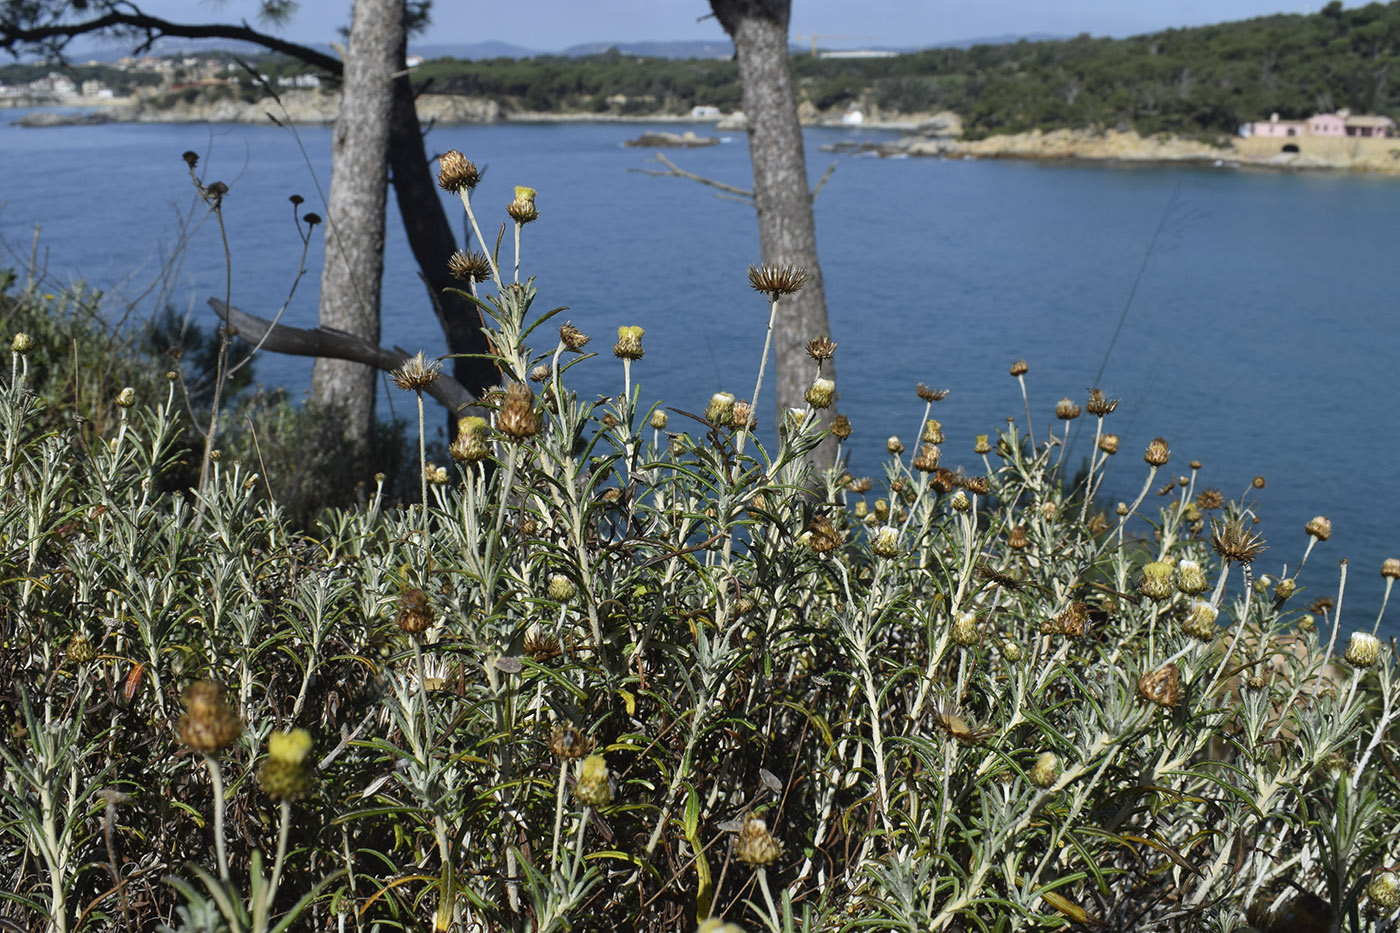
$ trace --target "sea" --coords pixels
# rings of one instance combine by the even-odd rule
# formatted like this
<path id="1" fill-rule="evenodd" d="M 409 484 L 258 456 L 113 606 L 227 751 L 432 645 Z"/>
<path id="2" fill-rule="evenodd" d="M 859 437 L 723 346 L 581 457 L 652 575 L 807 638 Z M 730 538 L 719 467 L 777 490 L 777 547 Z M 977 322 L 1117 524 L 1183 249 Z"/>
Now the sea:
<path id="1" fill-rule="evenodd" d="M 1026 359 L 1031 428 L 1039 441 L 1065 430 L 1053 413 L 1061 396 L 1082 403 L 1091 385 L 1123 400 L 1107 426 L 1123 439 L 1104 488 L 1107 501 L 1131 500 L 1146 478 L 1141 452 L 1158 435 L 1170 443 L 1171 459 L 1158 481 L 1203 463 L 1196 484 L 1254 502 L 1269 549 L 1255 565 L 1255 575 L 1293 572 L 1309 542 L 1303 527 L 1316 514 L 1330 517 L 1334 535 L 1314 549 L 1301 575 L 1301 602 L 1337 596 L 1341 561 L 1348 561 L 1341 630 L 1370 629 L 1381 607 L 1381 562 L 1400 551 L 1400 264 L 1400 177 L 1183 166 L 869 157 L 823 149 L 880 137 L 867 127 L 806 130 L 808 173 L 813 181 L 835 166 L 814 202 L 842 410 L 855 426 L 848 448 L 853 473 L 879 476 L 889 435 L 913 448 L 924 413 L 916 383 L 951 391 L 934 409 L 945 431 L 944 463 L 979 470 L 973 438 L 1027 419 L 1012 362 Z M 644 132 L 677 125 L 572 122 L 435 127 L 427 138 L 429 153 L 456 147 L 487 169 L 472 203 L 491 239 L 518 184 L 536 188 L 540 219 L 524 229 L 521 274 L 536 277 L 538 310 L 567 306 L 562 315 L 593 336 L 599 356 L 570 371 L 587 396 L 619 393 L 622 367 L 608 352 L 619 325 L 644 326 L 645 357 L 632 368 L 644 402 L 700 412 L 716 390 L 749 396 L 762 349 L 767 305 L 745 280 L 759 253 L 753 207 L 711 187 L 647 173 L 665 170 L 651 151 L 623 145 Z M 105 292 L 112 313 L 141 316 L 166 303 L 205 328 L 216 324 L 206 299 L 225 293 L 226 267 L 219 229 L 197 198 L 181 152 L 198 152 L 200 178 L 229 185 L 223 211 L 230 245 L 232 303 L 297 326 L 315 326 L 322 241 L 313 235 L 302 276 L 297 212 L 322 211 L 330 177 L 330 128 L 265 125 L 119 125 L 25 128 L 13 124 L 25 111 L 0 113 L 0 265 L 24 270 L 33 258 L 53 290 L 80 278 Z M 383 293 L 383 343 L 435 355 L 446 351 L 391 202 Z M 752 186 L 745 137 L 696 126 L 720 144 L 664 153 L 684 170 L 741 188 Z M 255 361 L 256 381 L 304 394 L 311 363 L 268 354 Z M 1071 470 L 1084 462 L 1093 440 L 1087 416 L 1067 449 Z M 386 389 L 380 413 L 409 417 L 410 400 Z M 1400 633 L 1400 596 L 1382 630 Z M 758 410 L 771 430 L 772 381 Z"/>

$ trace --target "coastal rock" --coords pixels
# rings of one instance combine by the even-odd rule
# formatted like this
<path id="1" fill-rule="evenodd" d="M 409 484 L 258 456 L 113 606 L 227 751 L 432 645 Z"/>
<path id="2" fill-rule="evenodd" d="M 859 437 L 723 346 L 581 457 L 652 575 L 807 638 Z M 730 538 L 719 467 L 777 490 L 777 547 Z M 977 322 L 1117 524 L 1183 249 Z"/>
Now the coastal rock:
<path id="1" fill-rule="evenodd" d="M 690 148 L 711 146 L 720 142 L 718 137 L 704 137 L 697 135 L 693 130 L 688 130 L 683 133 L 656 131 L 644 133 L 635 139 L 627 140 L 624 145 L 630 147 L 661 148 Z"/>

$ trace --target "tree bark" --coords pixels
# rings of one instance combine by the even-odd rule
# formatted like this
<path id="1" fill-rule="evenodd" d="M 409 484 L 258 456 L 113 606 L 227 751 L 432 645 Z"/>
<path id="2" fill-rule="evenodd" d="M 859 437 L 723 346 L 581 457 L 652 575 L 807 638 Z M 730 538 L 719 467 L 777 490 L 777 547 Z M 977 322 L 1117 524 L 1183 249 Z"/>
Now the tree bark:
<path id="1" fill-rule="evenodd" d="M 394 101 L 394 74 L 405 67 L 404 0 L 356 0 L 353 10 L 340 107 L 333 133 L 332 173 L 325 226 L 325 256 L 322 275 L 319 319 L 322 326 L 336 328 L 376 344 L 380 337 L 380 298 L 385 230 L 389 142 Z M 367 439 L 374 416 L 376 392 L 376 370 L 357 362 L 319 358 L 313 369 L 311 399 L 318 404 L 340 408 L 347 438 Z"/>
<path id="2" fill-rule="evenodd" d="M 747 120 L 762 261 L 766 264 L 792 264 L 807 271 L 809 278 L 798 294 L 781 299 L 774 331 L 778 415 L 788 408 L 805 406 L 805 392 L 817 372 L 805 353 L 808 340 L 829 333 L 823 281 L 817 251 L 812 199 L 807 179 L 804 148 L 787 46 L 790 0 L 711 0 L 712 11 L 735 44 L 742 86 L 742 105 Z M 834 379 L 834 368 L 828 360 L 825 375 Z"/>

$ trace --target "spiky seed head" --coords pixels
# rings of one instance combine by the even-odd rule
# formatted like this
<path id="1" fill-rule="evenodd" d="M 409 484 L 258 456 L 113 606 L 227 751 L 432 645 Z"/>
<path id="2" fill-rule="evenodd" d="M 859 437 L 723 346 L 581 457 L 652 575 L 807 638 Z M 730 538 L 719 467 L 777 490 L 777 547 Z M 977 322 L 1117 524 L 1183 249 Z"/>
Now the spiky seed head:
<path id="1" fill-rule="evenodd" d="M 1174 590 L 1172 582 L 1173 568 L 1171 564 L 1163 561 L 1157 561 L 1146 564 L 1143 568 L 1143 576 L 1139 585 L 1140 592 L 1149 599 L 1160 602 L 1171 598 Z"/>
<path id="2" fill-rule="evenodd" d="M 469 160 L 459 150 L 451 149 L 439 156 L 439 169 L 438 180 L 440 187 L 454 193 L 474 189 L 481 179 L 481 173 L 473 161 Z"/>
<path id="3" fill-rule="evenodd" d="M 978 434 L 975 439 L 974 448 L 974 452 L 980 455 L 984 455 L 990 452 L 991 448 L 988 434 Z"/>
<path id="4" fill-rule="evenodd" d="M 733 852 L 736 860 L 754 867 L 762 867 L 775 863 L 783 854 L 783 845 L 770 832 L 764 819 L 754 814 L 750 814 L 745 817 L 733 844 Z"/>
<path id="5" fill-rule="evenodd" d="M 1308 535 L 1320 542 L 1328 541 L 1332 533 L 1332 524 L 1326 516 L 1318 515 L 1306 522 L 1305 530 Z"/>
<path id="6" fill-rule="evenodd" d="M 827 553 L 837 548 L 841 543 L 842 537 L 840 532 L 828 517 L 819 515 L 813 518 L 808 525 L 807 532 L 804 536 L 805 541 L 816 553 Z"/>
<path id="7" fill-rule="evenodd" d="M 923 383 L 918 383 L 916 387 L 916 392 L 919 398 L 927 402 L 935 402 L 940 401 L 947 397 L 950 390 L 946 389 L 933 389 Z"/>
<path id="8" fill-rule="evenodd" d="M 549 743 L 549 747 L 555 756 L 566 761 L 577 760 L 592 752 L 595 746 L 594 740 L 586 736 L 579 730 L 571 726 L 561 726 L 554 727 Z"/>
<path id="9" fill-rule="evenodd" d="M 1057 633 L 1075 637 L 1082 637 L 1087 631 L 1089 620 L 1089 608 L 1087 604 L 1081 601 L 1075 601 L 1070 603 L 1056 616 L 1054 628 Z"/>
<path id="10" fill-rule="evenodd" d="M 1177 587 L 1184 594 L 1194 596 L 1203 592 L 1210 586 L 1205 574 L 1197 561 L 1189 559 L 1183 559 L 1177 566 Z"/>
<path id="11" fill-rule="evenodd" d="M 660 431 L 666 429 L 668 422 L 668 414 L 664 410 L 656 409 L 651 414 L 649 418 L 649 425 L 655 430 Z"/>
<path id="12" fill-rule="evenodd" d="M 1390 580 L 1400 578 L 1400 558 L 1388 558 L 1383 561 L 1380 572 L 1383 578 Z"/>
<path id="13" fill-rule="evenodd" d="M 641 326 L 623 326 L 618 328 L 618 339 L 614 346 L 613 351 L 616 358 L 633 361 L 643 358 L 644 353 L 641 340 L 645 332 Z"/>
<path id="14" fill-rule="evenodd" d="M 807 390 L 804 396 L 809 405 L 816 409 L 824 409 L 830 407 L 834 399 L 835 385 L 833 380 L 818 376 Z"/>
<path id="15" fill-rule="evenodd" d="M 963 647 L 970 647 L 980 642 L 981 634 L 976 613 L 968 611 L 958 614 L 953 623 L 950 634 L 954 643 Z"/>
<path id="16" fill-rule="evenodd" d="M 115 403 L 119 408 L 129 409 L 135 404 L 136 398 L 134 387 L 127 386 L 122 389 L 115 398 Z"/>
<path id="17" fill-rule="evenodd" d="M 1224 497 L 1220 490 L 1215 488 L 1207 488 L 1198 493 L 1195 499 L 1195 504 L 1200 511 L 1212 511 L 1223 507 Z"/>
<path id="18" fill-rule="evenodd" d="M 429 361 L 421 349 L 417 354 L 406 359 L 391 375 L 393 381 L 399 389 L 422 392 L 436 382 L 441 372 L 441 363 L 437 360 Z"/>
<path id="19" fill-rule="evenodd" d="M 1215 638 L 1217 633 L 1216 622 L 1218 611 L 1210 602 L 1203 600 L 1197 600 L 1192 603 L 1190 611 L 1182 622 L 1182 630 L 1187 634 L 1203 642 L 1212 642 Z"/>
<path id="20" fill-rule="evenodd" d="M 433 623 L 435 616 L 424 591 L 418 588 L 411 588 L 404 591 L 399 598 L 395 622 L 404 632 L 415 635 L 422 633 Z"/>
<path id="21" fill-rule="evenodd" d="M 934 443 L 925 443 L 920 446 L 919 452 L 911 464 L 915 469 L 926 473 L 933 472 L 938 469 L 941 453 L 940 448 Z"/>
<path id="22" fill-rule="evenodd" d="M 1007 543 L 1009 547 L 1019 550 L 1024 549 L 1029 546 L 1028 530 L 1025 525 L 1019 524 L 1010 528 L 1008 531 Z"/>
<path id="23" fill-rule="evenodd" d="M 1065 397 L 1060 400 L 1056 405 L 1056 416 L 1061 420 L 1072 420 L 1078 418 L 1081 413 L 1081 408 L 1072 399 Z"/>
<path id="24" fill-rule="evenodd" d="M 13 353 L 22 355 L 27 353 L 33 348 L 34 342 L 31 336 L 25 332 L 19 332 L 14 335 L 11 348 Z"/>
<path id="25" fill-rule="evenodd" d="M 886 525 L 879 528 L 872 537 L 871 550 L 878 556 L 885 558 L 893 558 L 899 556 L 900 551 L 898 530 L 892 526 Z"/>
<path id="26" fill-rule="evenodd" d="M 1027 776 L 1031 783 L 1037 787 L 1044 789 L 1051 787 L 1058 779 L 1060 772 L 1060 762 L 1057 756 L 1052 752 L 1047 751 L 1040 754 L 1032 768 L 1027 772 Z"/>
<path id="27" fill-rule="evenodd" d="M 1180 668 L 1173 662 L 1141 676 L 1138 684 L 1139 694 L 1148 701 L 1164 708 L 1172 708 L 1181 697 Z"/>
<path id="28" fill-rule="evenodd" d="M 751 403 L 746 400 L 737 400 L 734 404 L 732 416 L 732 425 L 737 429 L 745 428 L 751 431 L 757 429 L 757 422 Z"/>
<path id="29" fill-rule="evenodd" d="M 1098 446 L 1101 451 L 1108 455 L 1113 455 L 1117 453 L 1119 448 L 1120 442 L 1119 436 L 1115 434 L 1102 434 L 1099 440 Z"/>
<path id="30" fill-rule="evenodd" d="M 83 634 L 79 633 L 71 638 L 67 646 L 66 654 L 67 658 L 77 664 L 85 664 L 95 659 L 96 652 L 90 640 Z"/>
<path id="31" fill-rule="evenodd" d="M 288 731 L 273 732 L 268 738 L 268 754 L 262 763 L 258 775 L 259 785 L 268 795 L 277 800 L 294 800 L 306 796 L 313 784 L 313 769 L 308 759 L 312 746 L 312 738 L 307 730 L 298 728 Z"/>
<path id="32" fill-rule="evenodd" d="M 1296 592 L 1296 580 L 1293 578 L 1284 578 L 1277 581 L 1274 587 L 1274 594 L 1276 599 L 1285 600 L 1289 599 Z"/>
<path id="33" fill-rule="evenodd" d="M 504 401 L 501 406 L 498 417 L 498 429 L 512 439 L 523 440 L 541 433 L 542 418 L 535 405 L 535 397 L 529 388 L 523 383 L 513 382 L 507 387 Z"/>
<path id="34" fill-rule="evenodd" d="M 845 483 L 848 491 L 858 494 L 862 494 L 870 491 L 873 487 L 873 483 L 870 477 L 853 477 Z"/>
<path id="35" fill-rule="evenodd" d="M 1093 416 L 1102 417 L 1113 412 L 1118 407 L 1120 400 L 1106 397 L 1102 389 L 1095 387 L 1090 390 L 1085 409 Z"/>
<path id="36" fill-rule="evenodd" d="M 1390 912 L 1400 905 L 1400 882 L 1393 871 L 1379 870 L 1372 877 L 1367 887 L 1367 895 L 1382 912 Z"/>
<path id="37" fill-rule="evenodd" d="M 808 275 L 805 270 L 790 264 L 764 264 L 760 266 L 750 266 L 748 270 L 748 279 L 753 289 L 768 295 L 771 301 L 776 301 L 780 296 L 794 294 L 805 284 Z"/>
<path id="38" fill-rule="evenodd" d="M 574 793 L 575 800 L 582 805 L 596 808 L 608 805 L 613 800 L 612 781 L 606 761 L 602 754 L 592 754 L 579 762 Z"/>
<path id="39" fill-rule="evenodd" d="M 1358 631 L 1352 633 L 1348 647 L 1345 653 L 1345 660 L 1354 667 L 1364 669 L 1374 666 L 1380 657 L 1381 645 L 1377 637 L 1366 632 Z"/>
<path id="40" fill-rule="evenodd" d="M 1144 454 L 1144 460 L 1150 465 L 1156 467 L 1164 466 L 1168 462 L 1170 453 L 1168 444 L 1165 439 L 1158 437 L 1149 443 Z"/>
<path id="41" fill-rule="evenodd" d="M 531 368 L 528 375 L 531 382 L 542 383 L 546 382 L 553 376 L 553 370 L 551 365 L 547 363 L 541 363 Z"/>
<path id="42" fill-rule="evenodd" d="M 892 435 L 888 438 L 886 446 L 887 452 L 893 455 L 901 454 L 905 447 L 897 436 Z"/>
<path id="43" fill-rule="evenodd" d="M 843 441 L 850 437 L 852 432 L 852 427 L 849 420 L 845 414 L 837 414 L 833 420 L 830 428 L 831 434 L 839 440 Z"/>
<path id="44" fill-rule="evenodd" d="M 214 754 L 226 748 L 237 740 L 243 729 L 242 719 L 227 702 L 222 684 L 205 681 L 188 684 L 182 692 L 182 701 L 187 709 L 178 722 L 178 730 L 181 741 L 193 750 L 207 754 Z"/>
<path id="45" fill-rule="evenodd" d="M 964 477 L 962 484 L 964 489 L 973 494 L 986 496 L 990 494 L 991 490 L 990 482 L 986 476 L 977 475 Z"/>
<path id="46" fill-rule="evenodd" d="M 536 189 L 524 186 L 516 186 L 514 190 L 514 198 L 507 206 L 507 214 L 518 224 L 523 225 L 538 219 L 539 215 L 535 202 Z"/>
<path id="47" fill-rule="evenodd" d="M 728 427 L 733 424 L 734 418 L 735 397 L 729 392 L 718 392 L 713 394 L 706 409 L 706 420 L 720 427 Z"/>
<path id="48" fill-rule="evenodd" d="M 580 330 L 570 322 L 566 322 L 560 328 L 559 334 L 561 343 L 569 350 L 576 352 L 581 352 L 591 338 Z"/>
<path id="49" fill-rule="evenodd" d="M 1028 362 L 1024 359 L 1020 359 L 1012 363 L 1009 370 L 1011 376 L 1019 378 L 1028 372 Z"/>
<path id="50" fill-rule="evenodd" d="M 1227 561 L 1242 564 L 1251 564 L 1266 547 L 1262 537 L 1248 530 L 1240 520 L 1212 524 L 1212 544 L 1216 552 Z"/>
<path id="51" fill-rule="evenodd" d="M 453 277 L 465 282 L 483 282 L 490 278 L 492 274 L 491 262 L 485 254 L 477 251 L 464 251 L 458 250 L 453 253 L 448 262 L 448 270 Z"/>
<path id="52" fill-rule="evenodd" d="M 815 361 L 819 363 L 832 359 L 838 344 L 831 340 L 830 336 L 823 335 L 809 341 L 806 347 L 808 355 Z"/>

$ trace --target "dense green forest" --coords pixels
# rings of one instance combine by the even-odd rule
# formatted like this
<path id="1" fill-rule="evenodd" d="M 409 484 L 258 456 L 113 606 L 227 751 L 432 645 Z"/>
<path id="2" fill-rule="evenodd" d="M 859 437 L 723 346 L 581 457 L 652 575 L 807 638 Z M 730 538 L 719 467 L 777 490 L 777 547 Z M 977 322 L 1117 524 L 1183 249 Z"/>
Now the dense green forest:
<path id="1" fill-rule="evenodd" d="M 1400 3 L 1375 3 L 1347 10 L 1335 1 L 1314 15 L 1279 15 L 1232 23 L 1172 30 L 1124 39 L 1090 38 L 936 49 L 884 59 L 834 60 L 795 54 L 793 63 L 805 98 L 824 112 L 860 103 L 906 114 L 955 110 L 973 135 L 1062 127 L 1134 128 L 1143 133 L 1168 131 L 1186 134 L 1234 133 L 1240 125 L 1277 112 L 1286 119 L 1349 106 L 1356 113 L 1400 110 L 1400 82 L 1389 82 L 1390 67 L 1400 64 Z M 646 59 L 612 53 L 584 58 L 549 57 L 480 61 L 434 60 L 414 70 L 419 77 L 434 79 L 430 90 L 494 97 L 507 107 L 528 110 L 618 110 L 635 113 L 678 112 L 700 103 L 735 109 L 740 99 L 737 67 L 730 61 Z"/>

